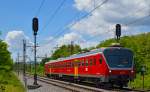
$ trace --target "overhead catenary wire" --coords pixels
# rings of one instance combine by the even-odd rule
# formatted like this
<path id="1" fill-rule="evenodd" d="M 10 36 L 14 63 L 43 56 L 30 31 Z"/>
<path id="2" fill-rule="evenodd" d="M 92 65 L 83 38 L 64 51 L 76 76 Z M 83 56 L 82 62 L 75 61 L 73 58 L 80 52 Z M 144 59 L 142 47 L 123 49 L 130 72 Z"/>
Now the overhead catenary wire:
<path id="1" fill-rule="evenodd" d="M 100 6 L 101 4 L 106 3 L 108 0 L 105 0 L 105 1 L 96 7 L 93 10 L 91 10 L 91 14 L 96 9 L 98 8 L 98 6 Z M 67 30 L 68 28 L 65 28 L 55 36 L 58 37 L 60 34 L 62 34 L 64 31 Z M 88 14 L 81 17 L 80 19 L 78 19 L 78 21 L 82 20 L 84 17 L 87 17 L 88 15 L 91 15 L 88 13 Z M 132 14 L 135 14 L 135 12 L 130 14 L 124 17 L 122 19 L 124 19 L 132 15 Z M 138 9 L 136 10 L 136 12 L 143 11 L 144 8 Z M 75 22 L 70 25 L 71 28 L 73 25 L 75 25 L 77 22 Z M 114 30 L 114 28 L 110 30 L 110 29 L 107 32 L 104 32 L 104 33 L 108 33 L 109 31 Z M 124 25 L 127 25 L 127 24 L 129 25 L 129 24 L 132 24 L 131 22 Z M 90 39 L 94 37 L 90 37 Z M 136 19 L 134 22 L 137 21 Z M 141 20 L 141 19 L 138 19 L 138 20 Z M 95 33 L 95 32 L 92 32 Z M 133 23 L 133 24 L 135 24 Z M 99 35 L 97 34 L 99 36 Z M 133 21 L 132 22 L 133 22 Z"/>
<path id="2" fill-rule="evenodd" d="M 58 33 L 54 35 L 54 38 L 58 37 L 60 35 L 66 30 L 69 28 L 62 28 L 64 29 L 61 28 L 57 30 Z M 77 17 L 80 13 L 79 13 L 75 14 L 75 16 L 73 18 L 73 19 Z M 67 24 L 71 23 L 69 22 L 70 23 L 65 23 Z M 59 31 L 60 30 L 62 31 Z"/>
<path id="3" fill-rule="evenodd" d="M 76 24 L 83 19 L 87 17 L 91 14 L 97 9 L 104 5 L 104 4 L 108 2 L 108 0 L 104 0 L 103 2 L 98 5 L 93 8 L 95 9 L 93 9 L 89 12 L 81 17 L 76 21 L 74 22 L 68 27 L 63 28 L 62 31 L 57 34 L 56 35 L 54 38 L 59 36 L 60 35 L 68 29 Z M 77 13 L 77 15 L 78 15 L 78 14 Z"/>
<path id="4" fill-rule="evenodd" d="M 95 8 L 91 10 L 88 14 L 84 15 L 78 19 L 78 20 L 74 22 L 68 27 L 63 28 L 63 30 L 57 34 L 56 34 L 55 38 L 54 36 L 52 40 L 49 41 L 52 41 L 53 40 L 64 32 L 69 28 L 73 26 L 78 22 L 87 17 L 94 12 L 94 11 L 102 6 L 110 0 L 104 0 L 103 2 L 98 5 L 99 6 L 93 7 Z M 46 27 L 46 24 L 44 28 L 43 26 L 43 31 Z M 48 22 L 47 26 L 49 24 Z M 77 15 L 78 15 L 78 14 L 77 13 Z M 76 18 L 76 17 L 75 16 L 75 18 Z M 68 25 L 68 24 L 67 23 L 67 25 Z"/>
<path id="5" fill-rule="evenodd" d="M 85 15 L 80 18 L 79 21 L 75 21 L 75 22 L 73 22 L 69 27 L 71 27 L 73 26 L 84 18 L 90 15 L 93 11 L 91 11 L 91 13 L 90 12 L 87 15 Z M 130 25 L 136 23 L 136 22 L 140 21 L 145 18 L 145 17 L 144 18 L 140 18 L 140 19 L 135 20 L 124 25 Z M 59 35 L 57 35 L 58 36 L 61 35 L 66 29 L 68 29 L 68 27 L 64 28 L 63 31 L 59 33 Z M 104 3 L 107 2 L 108 0 L 105 0 Z M 94 9 L 98 7 L 96 7 L 93 9 L 95 11 Z M 110 30 L 108 31 L 109 32 Z M 147 17 L 149 17 L 147 16 Z M 125 26 L 123 25 L 123 26 Z M 114 29 L 114 28 L 113 28 Z M 107 33 L 107 32 L 106 33 Z"/>
<path id="6" fill-rule="evenodd" d="M 139 21 L 140 21 L 148 17 L 150 17 L 150 13 L 149 15 L 143 17 L 130 22 L 123 25 L 121 26 L 128 26 L 138 22 Z M 96 36 L 99 36 L 104 34 L 105 33 L 109 33 L 111 31 L 115 30 L 115 28 L 111 28 L 113 29 L 110 29 L 107 31 L 101 34 L 97 34 L 93 37 L 90 38 L 85 41 L 90 41 L 91 40 Z M 92 32 L 95 33 L 97 32 Z"/>
<path id="7" fill-rule="evenodd" d="M 93 9 L 89 12 L 81 17 L 80 18 L 79 20 L 73 23 L 70 27 L 74 26 L 76 24 L 82 20 L 83 19 L 87 17 L 91 14 L 96 10 L 103 6 L 103 5 L 109 1 L 110 0 L 104 0 L 102 3 L 94 7 L 96 8 Z"/>
<path id="8" fill-rule="evenodd" d="M 49 18 L 47 22 L 42 29 L 43 30 L 45 30 L 47 27 L 51 22 L 59 11 L 62 7 L 66 1 L 67 0 L 62 0 L 62 2 L 60 4 L 53 13 Z"/>
<path id="9" fill-rule="evenodd" d="M 122 24 L 122 26 L 128 26 L 142 20 L 142 19 L 146 19 L 145 18 L 150 16 L 150 15 L 146 15 L 148 16 L 144 16 L 143 18 L 137 19 L 133 21 L 131 21 L 125 24 Z M 144 6 L 143 8 L 137 9 L 136 12 L 133 13 L 133 12 L 122 18 L 122 20 L 129 17 L 130 16 L 134 14 L 140 12 L 138 11 L 142 11 L 146 8 Z M 108 29 L 110 30 L 103 33 L 104 34 L 105 33 L 109 33 L 109 31 L 114 30 L 116 29 L 114 28 L 110 29 Z M 142 3 L 140 2 L 139 1 L 137 5 L 140 5 Z M 90 38 L 91 41 L 92 39 L 91 38 L 94 38 L 95 36 L 94 37 L 90 37 Z M 95 34 L 98 36 L 99 36 L 99 34 Z M 92 32 L 95 33 L 97 32 Z M 88 38 L 88 40 L 89 40 L 89 39 Z"/>
<path id="10" fill-rule="evenodd" d="M 87 14 L 83 16 L 77 21 L 71 24 L 70 27 L 74 26 L 76 24 L 83 19 L 87 17 L 91 14 L 97 9 L 103 5 L 104 4 L 108 2 L 108 0 L 104 0 L 102 3 L 97 6 L 95 6 L 95 0 L 94 1 L 94 9 L 93 9 Z M 142 8 L 143 9 L 139 9 L 136 11 L 140 11 L 144 9 Z M 128 15 L 123 18 L 129 17 L 129 15 Z M 63 30 L 62 31 L 59 35 L 64 31 L 65 31 L 65 29 Z M 106 33 L 108 33 L 107 31 Z M 140 3 L 139 2 L 139 4 L 140 4 Z M 133 14 L 133 13 L 132 12 L 132 14 Z M 110 31 L 110 30 L 109 29 L 109 31 Z"/>
<path id="11" fill-rule="evenodd" d="M 42 0 L 40 6 L 37 11 L 35 15 L 37 17 L 39 14 L 41 10 L 41 9 L 43 6 L 46 0 Z"/>
<path id="12" fill-rule="evenodd" d="M 134 20 L 124 24 L 121 25 L 124 27 L 129 26 L 143 20 L 144 19 L 150 17 L 150 12 L 149 14 L 145 16 Z M 105 33 L 109 33 L 111 31 L 115 30 L 115 28 L 111 28 L 113 29 L 110 29 L 107 31 L 101 34 L 97 34 L 93 37 L 91 37 L 88 39 L 87 40 L 87 41 L 92 40 L 95 36 L 99 36 Z M 122 20 L 128 17 L 133 14 L 140 12 L 138 11 L 143 11 L 144 8 L 140 8 L 142 9 L 137 9 L 136 12 L 133 13 L 126 16 L 122 18 Z M 97 32 L 92 32 L 95 33 Z"/>

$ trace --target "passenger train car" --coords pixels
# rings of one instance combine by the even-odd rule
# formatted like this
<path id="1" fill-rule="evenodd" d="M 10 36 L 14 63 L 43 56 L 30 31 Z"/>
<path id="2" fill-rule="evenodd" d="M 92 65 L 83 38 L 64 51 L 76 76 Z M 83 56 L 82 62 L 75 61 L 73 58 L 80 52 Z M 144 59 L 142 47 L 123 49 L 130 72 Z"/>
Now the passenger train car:
<path id="1" fill-rule="evenodd" d="M 88 81 L 93 82 L 99 84 L 104 84 L 108 83 L 113 85 L 117 85 L 121 87 L 126 86 L 130 80 L 133 80 L 135 75 L 135 71 L 133 59 L 133 52 L 129 49 L 121 47 L 105 47 L 107 48 L 102 48 L 88 52 L 80 54 L 73 55 L 69 57 L 63 58 L 62 58 L 45 63 L 45 74 L 50 77 L 57 78 L 67 78 L 74 81 L 74 80 L 79 81 Z"/>

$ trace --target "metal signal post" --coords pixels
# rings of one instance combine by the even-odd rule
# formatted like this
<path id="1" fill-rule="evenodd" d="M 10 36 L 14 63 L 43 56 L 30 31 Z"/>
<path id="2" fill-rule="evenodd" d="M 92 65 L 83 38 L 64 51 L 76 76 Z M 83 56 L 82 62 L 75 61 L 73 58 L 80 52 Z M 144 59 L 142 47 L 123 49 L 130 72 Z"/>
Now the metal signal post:
<path id="1" fill-rule="evenodd" d="M 143 91 L 144 89 L 144 76 L 146 71 L 145 66 L 144 64 L 141 69 L 142 81 L 143 81 L 142 85 Z"/>
<path id="2" fill-rule="evenodd" d="M 73 53 L 74 45 L 73 46 L 74 42 L 72 40 L 71 42 L 70 51 L 70 55 L 74 54 Z"/>
<path id="3" fill-rule="evenodd" d="M 23 77 L 25 85 L 26 88 L 27 86 L 26 73 L 26 40 L 23 40 L 23 68 L 24 66 L 23 71 Z"/>
<path id="4" fill-rule="evenodd" d="M 37 80 L 36 66 L 37 59 L 36 58 L 36 37 L 38 30 L 38 18 L 34 17 L 32 23 L 33 32 L 34 38 L 34 60 L 35 62 L 34 61 L 35 65 L 34 80 L 34 83 L 32 84 L 37 85 L 38 85 Z"/>

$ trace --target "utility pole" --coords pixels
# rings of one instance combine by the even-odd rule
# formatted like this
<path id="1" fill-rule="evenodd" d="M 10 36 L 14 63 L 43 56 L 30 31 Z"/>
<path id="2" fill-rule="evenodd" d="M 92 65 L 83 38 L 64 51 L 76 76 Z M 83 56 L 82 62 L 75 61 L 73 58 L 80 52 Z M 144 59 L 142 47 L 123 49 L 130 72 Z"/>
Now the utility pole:
<path id="1" fill-rule="evenodd" d="M 19 70 L 18 65 L 19 67 L 18 58 L 16 58 L 16 63 L 14 67 L 16 71 L 16 72 L 18 75 L 19 77 Z"/>
<path id="2" fill-rule="evenodd" d="M 73 53 L 74 47 L 73 43 L 74 44 L 73 40 L 72 42 L 71 40 L 71 45 L 70 49 L 71 51 L 70 50 L 72 56 Z"/>
<path id="3" fill-rule="evenodd" d="M 26 81 L 27 83 L 26 76 L 26 40 L 23 40 L 23 78 L 24 80 L 25 86 L 26 88 L 27 84 Z"/>
<path id="4" fill-rule="evenodd" d="M 19 60 L 21 60 L 19 58 L 20 56 L 18 51 L 17 57 L 18 67 L 18 74 L 19 76 L 20 65 L 19 62 L 20 64 Z"/>

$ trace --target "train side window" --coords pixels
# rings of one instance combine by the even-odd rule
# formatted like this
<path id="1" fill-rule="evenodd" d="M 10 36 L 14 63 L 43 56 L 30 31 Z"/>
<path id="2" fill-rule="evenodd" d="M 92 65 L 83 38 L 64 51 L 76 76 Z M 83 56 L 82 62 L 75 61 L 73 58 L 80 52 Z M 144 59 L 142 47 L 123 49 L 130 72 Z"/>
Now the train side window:
<path id="1" fill-rule="evenodd" d="M 72 61 L 71 66 L 74 67 L 74 63 Z"/>
<path id="2" fill-rule="evenodd" d="M 94 60 L 90 59 L 89 65 L 93 65 L 93 61 Z"/>
<path id="3" fill-rule="evenodd" d="M 102 58 L 99 59 L 100 64 L 102 64 Z"/>
<path id="4" fill-rule="evenodd" d="M 86 59 L 85 65 L 88 66 L 88 59 Z"/>
<path id="5" fill-rule="evenodd" d="M 83 67 L 84 65 L 84 60 L 81 61 L 82 65 Z"/>
<path id="6" fill-rule="evenodd" d="M 78 65 L 79 68 L 81 64 L 81 63 L 79 60 Z"/>
<path id="7" fill-rule="evenodd" d="M 71 67 L 71 62 L 69 62 L 69 67 Z"/>
<path id="8" fill-rule="evenodd" d="M 93 63 L 93 65 L 96 65 L 96 58 L 94 58 Z"/>
<path id="9" fill-rule="evenodd" d="M 69 67 L 69 62 L 67 62 L 67 67 Z"/>

